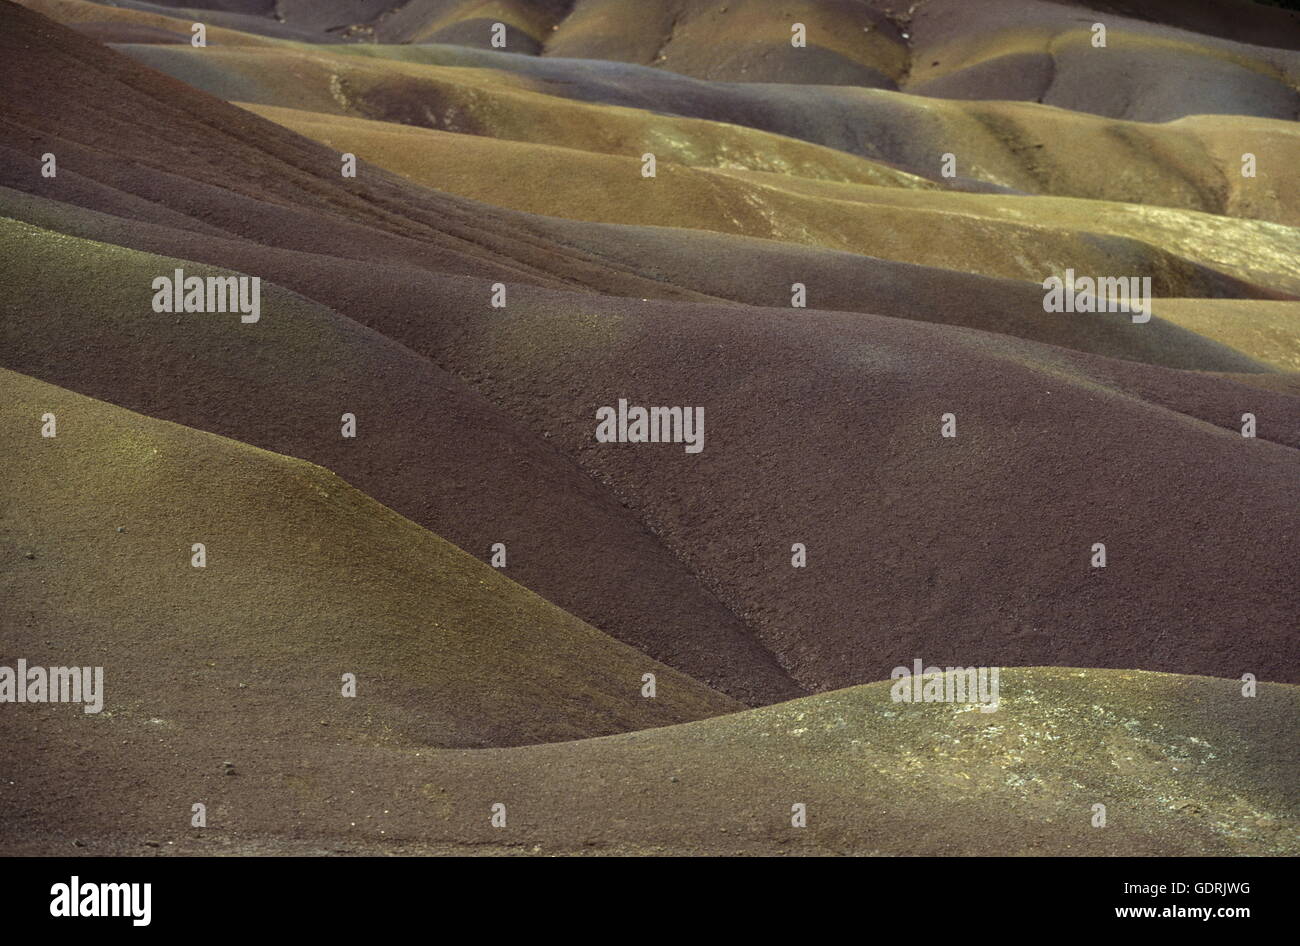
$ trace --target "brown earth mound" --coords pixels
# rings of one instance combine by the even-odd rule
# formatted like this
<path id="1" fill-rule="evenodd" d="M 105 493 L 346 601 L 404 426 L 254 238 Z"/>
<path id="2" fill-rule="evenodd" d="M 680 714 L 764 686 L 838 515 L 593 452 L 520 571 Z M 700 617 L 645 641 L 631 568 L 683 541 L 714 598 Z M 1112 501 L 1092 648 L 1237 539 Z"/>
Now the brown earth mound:
<path id="1" fill-rule="evenodd" d="M 802 693 L 740 619 L 725 608 L 631 513 L 543 437 L 506 413 L 461 379 L 389 340 L 325 309 L 264 283 L 264 314 L 257 325 L 242 324 L 238 317 L 197 319 L 152 313 L 142 292 L 156 276 L 182 268 L 194 275 L 213 274 L 210 268 L 67 238 L 11 222 L 0 226 L 0 244 L 26 294 L 1 303 L 3 361 L 47 380 L 132 409 L 321 464 L 396 511 L 487 561 L 495 543 L 505 544 L 507 575 L 604 631 L 751 704 L 768 703 Z M 70 293 L 60 271 L 77 271 L 77 285 L 100 287 L 92 294 Z M 357 419 L 358 437 L 344 440 L 340 422 L 345 411 Z M 158 383 L 160 374 L 185 379 L 173 389 Z M 47 313 L 39 322 L 23 317 L 35 308 Z"/>
<path id="2" fill-rule="evenodd" d="M 1265 684 L 1249 699 L 1233 681 L 1132 672 L 1036 668 L 1003 671 L 998 711 L 985 714 L 967 705 L 893 703 L 887 681 L 699 722 L 579 742 L 500 750 L 440 751 L 402 746 L 339 745 L 321 728 L 293 741 L 264 741 L 264 727 L 244 713 L 224 713 L 230 732 L 166 725 L 134 715 L 77 719 L 64 707 L 27 707 L 26 727 L 15 713 L 0 714 L 0 736 L 30 759 L 0 798 L 0 818 L 11 850 L 104 853 L 150 854 L 887 855 L 1291 855 L 1300 851 L 1293 772 L 1300 687 Z M 105 730 L 115 750 L 84 751 L 90 728 Z M 208 827 L 188 829 L 190 805 L 206 803 Z M 1093 827 L 1097 804 L 1106 806 L 1106 827 Z M 144 789 L 133 779 L 138 771 L 157 773 Z M 97 766 L 94 792 L 84 779 L 88 763 Z M 795 805 L 802 805 L 806 827 L 794 827 Z M 224 775 L 222 760 L 235 762 L 235 777 Z M 492 827 L 493 812 L 504 813 L 504 826 Z M 43 752 L 30 747 L 37 731 Z"/>
<path id="3" fill-rule="evenodd" d="M 663 725 L 737 709 L 739 704 L 601 634 L 318 467 L 130 412 L 7 371 L 3 373 L 4 480 L 13 490 L 4 518 L 4 666 L 22 657 L 32 665 L 102 666 L 109 680 L 108 707 L 117 714 L 166 728 L 202 725 L 203 716 L 228 703 L 283 737 L 327 727 L 332 741 L 433 746 L 519 745 Z M 351 673 L 371 695 L 355 705 L 344 701 L 342 675 Z M 656 673 L 662 698 L 642 697 L 642 675 Z M 54 437 L 42 435 L 52 414 Z M 204 565 L 193 564 L 201 543 Z"/>

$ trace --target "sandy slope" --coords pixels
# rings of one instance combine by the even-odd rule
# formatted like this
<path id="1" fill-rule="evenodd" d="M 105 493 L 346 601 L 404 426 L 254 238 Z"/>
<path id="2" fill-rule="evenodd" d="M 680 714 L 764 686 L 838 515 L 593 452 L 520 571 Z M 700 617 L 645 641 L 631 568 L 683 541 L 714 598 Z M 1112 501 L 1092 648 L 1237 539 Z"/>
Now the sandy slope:
<path id="1" fill-rule="evenodd" d="M 633 0 L 526 1 L 424 0 L 400 4 L 375 0 L 365 4 L 279 4 L 274 15 L 262 5 L 207 4 L 202 17 L 213 25 L 279 37 L 407 43 L 448 43 L 488 49 L 496 22 L 505 26 L 507 52 L 636 63 L 691 76 L 735 82 L 775 82 L 903 89 L 937 97 L 1037 101 L 1084 112 L 1145 121 L 1162 121 L 1205 112 L 1295 119 L 1300 98 L 1295 82 L 1300 63 L 1300 21 L 1294 13 L 1240 3 L 1207 11 L 1204 4 L 1109 6 L 1104 13 L 1050 0 L 908 0 L 798 0 L 775 7 L 767 0 L 677 0 L 670 4 L 648 4 Z M 63 0 L 28 0 L 42 10 L 84 22 L 84 10 Z M 791 47 L 791 30 L 795 22 L 807 29 L 807 48 Z M 1105 48 L 1093 46 L 1093 24 L 1107 27 Z M 138 22 L 139 13 L 113 12 L 116 22 Z M 161 8 L 128 2 L 153 14 Z"/>
<path id="2" fill-rule="evenodd" d="M 810 180 L 777 173 L 661 164 L 653 181 L 642 177 L 640 157 L 605 155 L 275 107 L 248 105 L 250 110 L 342 152 L 352 152 L 420 183 L 504 207 L 577 220 L 711 230 L 1037 283 L 1050 274 L 1108 272 L 1121 263 L 1125 272 L 1151 274 L 1156 297 L 1218 297 L 1273 292 L 1300 298 L 1300 229 L 1172 210 L 1073 199 L 948 193 L 922 188 Z M 896 184 L 882 174 L 880 184 Z"/>
<path id="3" fill-rule="evenodd" d="M 495 542 L 507 546 L 506 575 L 620 640 L 754 705 L 802 694 L 738 618 L 719 603 L 634 515 L 598 486 L 544 437 L 494 405 L 469 384 L 376 333 L 265 282 L 262 319 L 255 325 L 241 324 L 238 316 L 160 315 L 149 310 L 152 278 L 182 268 L 191 275 L 222 271 L 72 238 L 0 220 L 0 256 L 15 261 L 8 271 L 24 295 L 0 302 L 0 364 L 142 412 L 321 464 L 389 507 L 486 561 Z M 345 411 L 357 417 L 358 438 L 342 439 L 339 420 Z M 185 380 L 174 388 L 157 382 L 169 374 Z"/>
<path id="4" fill-rule="evenodd" d="M 943 185 L 1139 203 L 1229 214 L 1291 224 L 1300 220 L 1295 178 L 1288 171 L 1299 135 L 1293 122 L 1261 118 L 1195 115 L 1163 124 L 1123 121 L 1022 102 L 942 100 L 870 89 L 710 83 L 645 68 L 578 60 L 553 60 L 448 47 L 369 46 L 194 49 L 137 44 L 119 47 L 142 62 L 225 99 L 562 147 L 638 159 L 648 149 L 664 160 L 696 167 L 745 168 L 826 180 L 918 186 L 918 182 L 877 167 L 881 162 Z M 799 145 L 788 137 L 869 159 L 874 166 Z M 949 182 L 941 174 L 944 154 L 953 154 L 957 179 Z M 1256 157 L 1256 177 L 1242 177 L 1242 153 Z"/>
<path id="5" fill-rule="evenodd" d="M 49 707 L 0 716 L 6 740 L 23 746 L 39 724 L 49 750 L 18 771 L 0 798 L 10 849 L 77 851 L 88 853 L 274 853 L 1100 855 L 1297 854 L 1297 797 L 1288 762 L 1296 757 L 1297 687 L 1263 684 L 1255 698 L 1245 698 L 1234 681 L 1130 672 L 1038 668 L 1002 671 L 998 712 L 983 714 L 967 705 L 894 703 L 887 681 L 695 723 L 599 739 L 518 749 L 466 751 L 346 746 L 312 732 L 290 743 L 264 739 L 265 727 L 244 713 L 226 713 L 230 745 L 199 725 L 176 731 L 126 714 L 92 720 Z M 126 747 L 111 754 L 86 747 L 91 726 L 108 731 Z M 223 777 L 220 760 L 231 744 L 240 746 L 235 777 Z M 189 828 L 190 804 L 208 804 L 208 828 Z M 807 828 L 791 827 L 792 805 L 806 805 Z M 489 825 L 494 804 L 506 806 L 505 828 Z M 143 788 L 133 780 L 139 770 L 159 773 Z M 1106 827 L 1092 827 L 1097 805 L 1105 805 Z"/>
<path id="6" fill-rule="evenodd" d="M 329 153 L 249 114 L 177 86 L 171 92 L 172 136 L 150 144 L 128 117 L 153 75 L 122 58 L 52 33 L 50 41 L 104 62 L 121 132 L 105 142 L 84 93 L 55 117 L 19 114 L 6 131 L 12 148 L 42 148 L 41 135 L 59 135 L 72 175 L 49 184 L 12 169 L 9 178 L 40 199 L 9 199 L 13 209 L 39 225 L 260 274 L 398 342 L 472 387 L 595 479 L 729 608 L 803 685 L 820 688 L 879 679 L 902 647 L 1011 662 L 1080 663 L 1210 673 L 1246 662 L 1264 677 L 1287 680 L 1295 664 L 1283 630 L 1296 605 L 1294 584 L 1275 563 L 1292 560 L 1296 400 L 1263 389 L 1086 359 L 950 326 L 996 329 L 1109 354 L 1231 373 L 1265 369 L 1259 362 L 1165 322 L 1134 325 L 1126 318 L 1044 320 L 1040 290 L 1030 286 L 776 243 L 673 229 L 604 227 L 509 214 L 369 173 L 359 185 L 328 175 Z M 621 397 L 702 406 L 720 423 L 700 460 L 675 451 L 595 450 L 592 437 L 594 410 Z M 781 305 L 795 280 L 810 286 L 810 310 L 669 305 L 528 288 L 519 277 L 549 285 Z M 511 284 L 508 310 L 487 309 L 488 280 L 500 273 Z M 788 549 L 797 540 L 819 550 L 806 576 L 789 568 Z M 1086 566 L 1095 541 L 1110 543 L 1119 561 L 1106 572 Z M 957 442 L 938 438 L 939 417 L 948 410 L 964 418 Z M 1244 411 L 1258 414 L 1261 440 L 1247 442 L 1236 432 Z M 25 350 L 53 371 L 60 345 L 39 349 L 38 335 Z M 145 156 L 166 172 L 136 173 L 119 156 Z M 230 128 L 214 162 L 209 126 Z M 826 312 L 851 306 L 904 319 Z M 1255 541 L 1261 523 L 1277 537 L 1272 547 Z M 55 75 L 48 94 L 69 95 Z M 88 215 L 63 201 L 109 212 Z"/>
<path id="7" fill-rule="evenodd" d="M 484 373 L 483 389 L 542 429 L 654 524 L 656 532 L 766 635 L 764 639 L 804 685 L 822 688 L 879 678 L 901 655 L 941 650 L 946 659 L 973 652 L 990 661 L 1131 666 L 1204 673 L 1253 659 L 1267 678 L 1292 680 L 1297 656 L 1289 624 L 1300 602 L 1285 562 L 1295 560 L 1298 400 L 1213 379 L 1096 359 L 946 326 L 829 312 L 752 308 L 743 315 L 707 306 L 654 304 L 623 308 L 599 342 L 583 330 L 588 318 L 565 298 L 538 294 L 491 324 L 459 319 L 450 304 L 445 317 L 465 329 L 400 324 L 378 297 L 365 316 L 373 326 L 442 363 Z M 711 445 L 695 459 L 673 449 L 621 450 L 591 442 L 594 410 L 620 396 L 632 403 L 698 403 L 717 421 Z M 1241 438 L 1238 427 L 1242 412 L 1254 412 L 1273 443 Z M 1106 569 L 1091 569 L 1087 552 L 1094 542 L 1106 542 L 1114 558 Z M 791 543 L 807 543 L 811 563 L 805 571 L 789 567 Z M 955 440 L 940 438 L 940 418 L 949 411 L 964 424 Z"/>
<path id="8" fill-rule="evenodd" d="M 162 719 L 169 726 L 203 725 L 204 716 L 235 707 L 262 717 L 270 733 L 299 733 L 325 725 L 333 738 L 365 744 L 472 746 L 535 743 L 659 725 L 735 709 L 738 704 L 596 631 L 448 543 L 392 512 L 319 467 L 130 412 L 6 371 L 4 480 L 11 485 L 4 518 L 5 659 L 104 667 L 112 682 L 111 707 L 127 716 Z M 340 697 L 341 673 L 352 672 L 371 697 L 353 705 Z M 661 699 L 644 699 L 639 691 L 645 671 L 659 675 Z M 44 439 L 39 432 L 45 413 L 56 415 L 58 436 Z M 192 567 L 191 546 L 206 544 L 207 567 Z"/>
<path id="9" fill-rule="evenodd" d="M 692 232 L 607 227 L 513 214 L 404 183 L 372 169 L 353 182 L 338 175 L 338 155 L 244 112 L 174 83 L 164 103 L 157 101 L 158 75 L 63 31 L 47 30 L 41 44 L 11 43 L 5 63 L 17 77 L 28 59 L 50 58 L 67 66 L 48 74 L 41 101 L 60 104 L 49 112 L 33 111 L 28 97 L 14 97 L 0 124 L 0 144 L 11 158 L 0 170 L 0 182 L 49 199 L 105 212 L 127 219 L 108 234 L 101 228 L 74 231 L 83 236 L 262 274 L 355 318 L 355 301 L 372 304 L 375 280 L 412 285 L 429 271 L 584 289 L 636 298 L 716 298 L 760 305 L 783 305 L 794 281 L 808 285 L 813 307 L 873 312 L 988 329 L 1101 353 L 1176 366 L 1240 372 L 1257 368 L 1252 360 L 1156 321 L 1136 333 L 1121 318 L 1082 322 L 1072 317 L 1043 318 L 1041 288 L 867 257 Z M 73 226 L 77 210 L 49 208 L 31 222 L 56 229 Z M 39 177 L 40 154 L 57 147 L 65 170 L 57 180 Z M 80 63 L 89 63 L 101 76 L 89 90 L 75 80 Z M 1250 295 L 1260 290 L 1220 284 L 1224 293 Z M 159 122 L 171 130 L 163 140 L 151 131 Z M 215 140 L 208 131 L 215 126 L 225 131 Z"/>
<path id="10" fill-rule="evenodd" d="M 1248 660 L 1266 678 L 1288 679 L 1296 663 L 1285 629 L 1296 604 L 1294 583 L 1274 563 L 1290 559 L 1294 515 L 1297 399 L 1220 381 L 1076 357 L 1036 346 L 895 319 L 784 310 L 608 303 L 597 319 L 580 296 L 515 289 L 512 306 L 488 320 L 462 303 L 473 284 L 430 281 L 421 286 L 428 319 L 411 320 L 404 287 L 359 287 L 345 310 L 444 369 L 472 380 L 483 396 L 594 476 L 761 638 L 802 684 L 819 688 L 879 678 L 900 647 L 939 647 L 956 659 L 973 647 L 990 660 L 1087 663 L 1203 672 Z M 694 458 L 674 448 L 637 452 L 592 443 L 594 410 L 623 397 L 701 404 L 716 421 L 706 453 Z M 97 376 L 105 396 L 123 387 L 110 367 L 68 359 L 58 333 L 13 332 L 16 360 L 77 385 Z M 337 405 L 324 401 L 320 431 L 281 423 L 268 430 L 255 411 L 203 422 L 249 436 L 278 436 L 305 453 L 329 441 Z M 151 336 L 122 321 L 130 346 L 102 337 L 123 366 L 146 365 L 171 350 L 212 351 L 212 343 Z M 273 363 L 262 359 L 234 373 L 236 387 L 276 389 L 265 378 Z M 124 388 L 133 406 L 169 411 L 168 401 L 145 385 Z M 1104 540 L 1121 559 L 1106 571 L 1088 568 L 1089 547 Z M 818 551 L 806 574 L 789 568 L 788 549 L 797 540 Z M 938 437 L 939 416 L 954 409 L 964 424 L 956 442 Z M 1245 409 L 1259 417 L 1261 441 L 1243 440 L 1236 430 Z M 369 482 L 419 509 L 418 499 L 377 474 Z M 1273 545 L 1254 541 L 1259 523 L 1271 524 Z M 642 635 L 645 647 L 670 647 L 660 635 Z M 1250 496 L 1249 518 L 1229 495 Z M 382 397 L 369 409 L 391 417 Z M 193 406 L 187 417 L 215 417 Z M 67 332 L 79 333 L 74 307 Z M 1163 617 L 1179 601 L 1177 622 Z"/>

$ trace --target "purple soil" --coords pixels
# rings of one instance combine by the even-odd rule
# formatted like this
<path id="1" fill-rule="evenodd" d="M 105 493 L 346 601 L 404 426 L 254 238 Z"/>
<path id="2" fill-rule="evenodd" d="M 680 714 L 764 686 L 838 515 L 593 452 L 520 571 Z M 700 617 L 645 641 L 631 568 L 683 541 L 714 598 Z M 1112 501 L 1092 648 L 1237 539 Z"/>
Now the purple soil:
<path id="1" fill-rule="evenodd" d="M 1242 43 L 1300 51 L 1300 12 L 1262 5 L 1251 0 L 1048 0 L 1065 6 L 1089 9 L 1162 24 Z"/>
<path id="2" fill-rule="evenodd" d="M 1300 113 L 1300 94 L 1278 73 L 1296 68 L 1297 56 L 1288 50 L 1231 42 L 1232 33 L 1209 37 L 1179 29 L 1179 18 L 1152 13 L 1152 22 L 1124 17 L 1123 11 L 1109 16 L 1059 3 L 1018 0 L 982 0 L 978 5 L 959 0 L 933 0 L 918 9 L 911 23 L 913 66 L 905 91 L 950 98 L 1027 100 L 1120 119 L 1162 123 L 1192 114 L 1228 113 L 1292 120 Z M 1032 54 L 1019 54 L 988 60 L 946 75 L 945 52 L 973 36 L 985 37 L 996 50 L 1000 34 L 1016 35 L 1025 31 L 1043 32 L 1057 41 L 1069 34 L 1070 43 Z M 1296 46 L 1295 18 L 1274 16 L 1278 12 L 1256 7 L 1238 18 L 1248 36 L 1271 34 L 1270 24 L 1282 24 L 1277 45 Z M 1212 50 L 1253 58 L 1267 67 L 1254 69 L 1229 63 Z M 1107 47 L 1091 47 L 1089 30 L 1096 21 L 1108 26 Z M 1182 47 L 1169 50 L 1169 41 Z"/>
<path id="3" fill-rule="evenodd" d="M 269 313 L 260 331 L 249 331 L 236 320 L 161 318 L 148 311 L 111 319 L 69 303 L 52 280 L 41 307 L 48 320 L 6 319 L 2 363 L 80 393 L 323 465 L 391 508 L 485 560 L 496 541 L 508 547 L 507 575 L 603 631 L 753 706 L 802 694 L 738 616 L 728 611 L 634 515 L 553 445 L 486 399 L 469 384 L 383 337 L 325 309 L 289 323 Z M 345 410 L 359 418 L 357 440 L 340 438 L 338 420 Z M 185 377 L 177 388 L 158 383 L 161 377 Z"/>
<path id="4" fill-rule="evenodd" d="M 1040 297 L 1020 284 L 710 235 L 573 224 L 499 211 L 367 172 L 364 184 L 341 185 L 330 152 L 7 6 L 1 8 L 5 87 L 40 61 L 40 99 L 68 106 L 39 115 L 10 107 L 0 137 L 11 155 L 65 150 L 75 171 L 54 190 L 26 171 L 7 170 L 4 184 L 106 213 L 129 214 L 139 225 L 64 209 L 74 227 L 118 232 L 113 241 L 263 274 L 368 326 L 417 355 L 399 381 L 411 391 L 431 378 L 463 400 L 467 429 L 498 421 L 503 445 L 526 428 L 537 454 L 600 482 L 612 522 L 620 508 L 738 618 L 728 639 L 752 645 L 750 629 L 801 684 L 815 689 L 879 679 L 916 656 L 937 662 L 1084 665 L 1296 680 L 1294 621 L 1300 602 L 1291 564 L 1300 559 L 1297 499 L 1300 399 L 1231 382 L 1087 355 L 942 324 L 1027 316 Z M 594 410 L 625 396 L 634 403 L 704 405 L 712 439 L 697 458 L 671 446 L 637 450 L 592 442 Z M 89 365 L 59 366 L 68 338 L 29 336 L 19 359 L 69 383 Z M 768 309 L 798 273 L 817 289 L 814 305 L 879 313 Z M 244 419 L 229 431 L 290 453 L 325 448 Z M 1238 372 L 1230 352 L 1166 329 L 1203 368 Z M 88 377 L 110 401 L 129 396 L 154 413 L 170 408 L 106 373 Z M 494 316 L 478 304 L 495 278 L 510 283 L 511 307 Z M 117 350 L 123 369 L 162 355 L 147 337 Z M 569 531 L 575 544 L 592 540 L 565 512 L 529 528 Z M 472 443 L 445 468 L 490 469 L 500 453 L 474 458 Z M 1245 409 L 1262 417 L 1260 440 L 1242 440 L 1235 428 Z M 809 545 L 809 568 L 789 568 L 791 542 Z M 958 413 L 960 437 L 939 438 L 939 416 Z M 1106 542 L 1111 565 L 1089 568 L 1090 544 Z M 358 487 L 401 494 L 376 476 Z M 1121 323 L 1110 327 L 1117 348 L 1132 336 Z M 415 442 L 393 450 L 401 461 L 420 452 Z M 99 76 L 96 91 L 77 80 L 87 69 Z M 220 422 L 189 404 L 194 423 Z M 406 420 L 433 417 L 425 401 Z M 385 411 L 377 385 L 370 410 Z"/>

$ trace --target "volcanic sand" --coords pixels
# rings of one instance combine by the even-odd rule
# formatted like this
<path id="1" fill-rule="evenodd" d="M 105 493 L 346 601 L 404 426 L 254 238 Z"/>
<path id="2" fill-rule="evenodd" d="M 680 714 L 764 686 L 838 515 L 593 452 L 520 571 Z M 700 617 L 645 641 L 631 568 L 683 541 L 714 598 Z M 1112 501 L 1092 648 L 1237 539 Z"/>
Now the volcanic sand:
<path id="1" fill-rule="evenodd" d="M 354 153 L 419 183 L 504 207 L 576 220 L 699 229 L 750 236 L 987 275 L 1041 282 L 1044 274 L 1109 272 L 1118 263 L 1125 272 L 1151 274 L 1156 297 L 1222 296 L 1272 291 L 1300 297 L 1300 230 L 1273 224 L 1165 209 L 1060 198 L 964 194 L 799 179 L 780 174 L 692 167 L 664 162 L 652 183 L 641 175 L 641 159 L 597 154 L 263 106 L 247 106 L 250 110 L 342 152 Z M 500 174 L 501 167 L 515 167 L 516 173 Z M 1261 287 L 1251 290 L 1232 278 Z"/>
<path id="2" fill-rule="evenodd" d="M 875 44 L 820 50 L 796 76 L 759 4 L 734 4 L 752 42 L 714 64 L 706 54 L 718 4 L 683 4 L 656 61 L 599 26 L 648 14 L 619 1 L 520 7 L 512 38 L 536 36 L 537 52 L 646 60 L 655 70 L 436 48 L 320 48 L 233 36 L 205 51 L 171 46 L 171 23 L 48 0 L 83 36 L 0 4 L 2 255 L 21 270 L 5 312 L 5 365 L 99 398 L 275 449 L 276 455 L 7 373 L 8 482 L 21 484 L 6 506 L 6 649 L 33 662 L 105 664 L 112 707 L 97 717 L 60 705 L 0 716 L 18 768 L 0 804 L 8 851 L 44 852 L 75 837 L 95 852 L 187 852 L 1295 853 L 1295 687 L 1158 675 L 1133 669 L 1294 681 L 1300 399 L 1288 301 L 1294 254 L 1295 191 L 1279 177 L 1292 142 L 1294 113 L 1294 54 L 1240 44 L 1280 18 L 1246 15 L 1221 40 L 1136 21 L 1117 24 L 1104 59 L 1080 45 L 1078 10 L 1043 2 L 989 3 L 963 22 L 945 0 L 908 15 L 874 2 Z M 486 164 L 515 142 L 525 163 L 575 155 L 569 175 L 635 162 L 651 137 L 683 198 L 669 227 L 643 225 L 622 181 L 587 223 L 493 207 L 524 195 L 463 165 L 460 183 L 485 203 L 437 191 L 363 160 L 357 181 L 339 178 L 338 154 L 87 41 L 96 35 L 162 41 L 123 49 L 224 97 L 374 120 L 456 129 Z M 1160 300 L 1155 320 L 1045 318 L 1037 286 L 953 269 L 940 240 L 927 265 L 861 255 L 869 228 L 843 238 L 844 253 L 815 245 L 856 207 L 903 225 L 918 217 L 1003 241 L 1021 222 L 1049 220 L 1068 258 L 1166 266 L 1169 293 L 1239 297 Z M 265 5 L 233 3 L 212 22 L 273 35 L 477 42 L 488 26 L 457 4 L 370 5 L 345 24 L 336 5 L 281 4 L 287 24 L 268 27 Z M 1000 711 L 893 704 L 881 679 L 919 655 L 928 664 L 1084 664 L 1117 670 L 1005 669 Z M 262 275 L 265 321 L 147 312 L 149 280 L 174 268 Z M 591 442 L 595 408 L 617 399 L 704 406 L 708 448 L 696 457 L 669 443 L 635 450 Z M 705 232 L 754 191 L 825 232 Z M 779 82 L 849 81 L 882 89 L 698 82 L 661 71 L 718 68 L 733 80 L 762 63 Z M 484 556 L 489 534 L 511 525 L 520 537 L 505 576 L 420 527 L 425 524 Z M 1179 118 L 1195 102 L 1247 118 L 1189 117 L 1166 127 L 1096 118 Z M 1052 105 L 943 101 L 887 91 L 891 83 L 927 95 L 1044 99 Z M 362 404 L 358 443 L 337 437 L 341 400 Z M 1241 146 L 1260 150 L 1261 178 L 1233 181 Z M 748 712 L 701 680 L 752 703 L 861 684 Z M 934 149 L 961 151 L 959 180 L 938 177 Z M 187 833 L 190 803 L 210 800 L 212 829 Z M 616 605 L 609 596 L 646 568 L 654 580 Z M 542 545 L 609 567 L 585 576 Z M 646 99 L 667 90 L 678 115 L 648 115 Z M 812 309 L 787 308 L 794 281 L 808 284 Z M 209 568 L 189 567 L 190 542 L 208 541 Z M 508 802 L 511 828 L 491 829 L 488 807 Z M 721 212 L 690 215 L 707 182 Z M 359 673 L 357 701 L 338 696 L 341 673 Z M 58 180 L 37 174 L 45 150 L 59 153 Z M 38 437 L 44 411 L 59 414 L 59 438 Z M 792 803 L 809 805 L 809 829 L 789 828 Z M 1069 154 L 1074 141 L 1101 141 L 1104 157 Z M 809 568 L 790 568 L 791 542 L 808 545 Z M 288 67 L 313 77 L 286 101 Z M 497 280 L 511 297 L 504 311 L 486 304 Z M 1141 90 L 1098 78 L 1128 68 Z M 1188 29 L 1208 28 L 1194 10 L 1170 17 Z M 646 668 L 659 676 L 656 700 L 640 694 Z M 1089 566 L 1095 541 L 1107 543 L 1108 568 Z M 1258 438 L 1240 436 L 1243 412 L 1257 415 Z M 1099 801 L 1116 831 L 1090 827 Z M 922 250 L 919 226 L 893 252 Z M 360 122 L 308 119 L 358 135 Z M 960 435 L 938 435 L 950 410 Z"/>
<path id="3" fill-rule="evenodd" d="M 1250 699 L 1231 681 L 1136 672 L 1034 668 L 1002 671 L 999 710 L 985 714 L 967 705 L 893 703 L 887 681 L 694 723 L 601 738 L 523 748 L 453 751 L 400 746 L 341 745 L 321 728 L 291 740 L 265 738 L 266 723 L 246 713 L 223 710 L 224 734 L 188 721 L 167 726 L 129 713 L 85 718 L 66 707 L 24 707 L 41 725 L 43 753 L 25 751 L 31 731 L 0 715 L 4 736 L 32 762 L 12 773 L 14 784 L 0 796 L 0 810 L 14 852 L 83 849 L 86 853 L 183 854 L 494 854 L 1295 855 L 1300 849 L 1295 784 L 1297 687 L 1263 683 Z M 207 828 L 189 829 L 190 805 L 201 798 L 207 806 Z M 113 791 L 87 791 L 86 765 L 96 765 L 96 783 Z M 793 805 L 805 805 L 807 828 L 792 827 Z M 146 786 L 132 779 L 137 767 L 158 773 Z M 506 827 L 490 825 L 497 804 L 504 805 Z M 102 727 L 112 736 L 88 741 L 87 727 Z M 17 798 L 45 798 L 41 808 L 19 807 Z M 1105 827 L 1092 827 L 1100 805 L 1105 806 Z M 225 774 L 221 761 L 234 762 L 234 777 Z"/>
<path id="4" fill-rule="evenodd" d="M 120 48 L 139 60 L 220 97 L 258 105 L 284 107 L 639 158 L 647 149 L 663 160 L 695 166 L 767 170 L 820 179 L 880 183 L 881 171 L 787 141 L 792 138 L 888 164 L 942 183 L 943 154 L 954 154 L 959 181 L 1029 193 L 1134 202 L 1249 216 L 1294 225 L 1300 212 L 1294 176 L 1287 173 L 1298 136 L 1293 122 L 1231 116 L 1192 116 L 1164 124 L 1123 121 L 1026 103 L 949 101 L 868 89 L 706 83 L 642 68 L 577 61 L 556 61 L 448 47 L 336 46 L 206 49 L 133 45 Z M 1241 154 L 1247 149 L 1257 157 L 1257 177 L 1241 176 Z"/>
<path id="5" fill-rule="evenodd" d="M 165 727 L 212 724 L 232 708 L 251 715 L 269 738 L 327 728 L 332 741 L 452 746 L 512 745 L 577 738 L 682 721 L 737 709 L 740 705 L 591 628 L 448 543 L 382 506 L 321 467 L 133 413 L 5 370 L 3 477 L 13 488 L 5 510 L 5 649 L 8 662 L 24 656 L 32 666 L 76 662 L 105 668 L 107 699 L 115 714 Z M 353 673 L 367 697 L 350 704 L 341 695 L 343 673 Z M 642 674 L 657 674 L 660 699 L 642 697 Z M 206 568 L 191 565 L 193 543 L 206 545 Z M 41 436 L 47 413 L 55 416 L 57 437 Z"/>
<path id="6" fill-rule="evenodd" d="M 155 314 L 150 308 L 152 279 L 182 267 L 187 275 L 222 275 L 207 267 L 75 239 L 0 219 L 0 254 L 12 261 L 11 276 L 24 292 L 1 303 L 3 364 L 113 403 L 321 464 L 391 508 L 487 561 L 496 542 L 507 546 L 507 575 L 608 633 L 754 705 L 803 694 L 741 620 L 721 605 L 655 538 L 640 520 L 538 433 L 504 412 L 466 383 L 405 348 L 318 305 L 263 282 L 262 315 L 257 324 L 242 324 L 237 315 Z M 349 441 L 339 434 L 344 412 L 357 418 L 358 437 Z M 160 374 L 185 379 L 175 387 L 158 384 Z M 33 310 L 46 314 L 40 321 L 23 317 Z"/>

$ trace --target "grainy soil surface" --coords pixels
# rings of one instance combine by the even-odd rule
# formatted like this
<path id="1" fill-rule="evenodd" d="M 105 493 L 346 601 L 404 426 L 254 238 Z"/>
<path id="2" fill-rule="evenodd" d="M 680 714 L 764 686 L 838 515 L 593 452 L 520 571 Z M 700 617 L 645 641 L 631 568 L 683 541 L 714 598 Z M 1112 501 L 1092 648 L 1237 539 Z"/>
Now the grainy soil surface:
<path id="1" fill-rule="evenodd" d="M 119 2 L 0 0 L 0 849 L 0 854 L 1300 855 L 1300 14 L 1237 0 L 1138 3 L 1073 0 L 511 0 Z M 621 403 L 703 410 L 703 445 L 598 441 L 598 412 Z M 1150 278 L 1150 314 L 1044 311 L 1044 279 L 1066 275 Z M 996 712 L 969 702 L 900 702 L 891 676 L 920 659 L 927 668 L 1002 668 Z M 104 707 L 6 701 L 4 673 L 18 664 L 104 668 Z M 154 280 L 183 275 L 260 279 L 260 312 L 156 311 Z"/>

